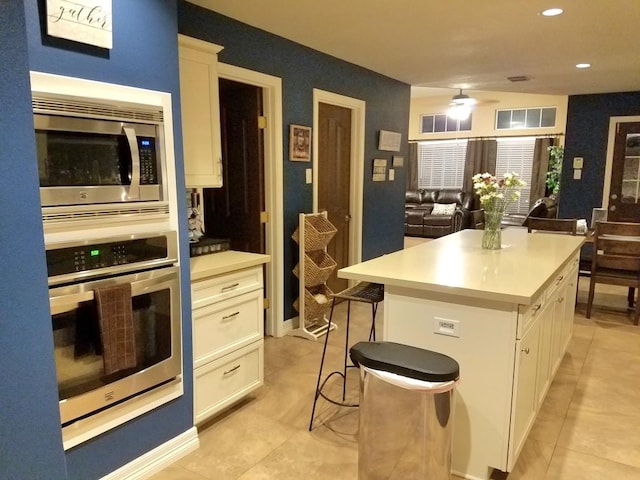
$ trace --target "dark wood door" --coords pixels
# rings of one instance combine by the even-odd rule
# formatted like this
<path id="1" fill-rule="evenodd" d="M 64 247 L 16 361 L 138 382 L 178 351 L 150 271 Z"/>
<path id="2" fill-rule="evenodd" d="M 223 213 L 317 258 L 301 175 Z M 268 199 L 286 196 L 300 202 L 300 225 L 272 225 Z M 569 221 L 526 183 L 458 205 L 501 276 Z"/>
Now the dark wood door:
<path id="1" fill-rule="evenodd" d="M 611 221 L 626 222 L 640 222 L 640 123 L 636 122 L 617 123 L 615 139 L 607 219 Z"/>
<path id="2" fill-rule="evenodd" d="M 350 196 L 351 138 L 351 110 L 346 108 L 328 104 L 319 103 L 318 145 L 318 211 L 328 211 L 328 219 L 338 229 L 334 238 L 327 247 L 327 252 L 336 262 L 337 268 L 326 283 L 333 292 L 338 292 L 347 288 L 348 284 L 347 280 L 338 278 L 336 271 L 349 265 L 349 248 Z"/>
<path id="3" fill-rule="evenodd" d="M 204 189 L 204 216 L 206 237 L 229 238 L 232 250 L 265 254 L 264 225 L 261 221 L 261 213 L 264 209 L 264 171 L 263 138 L 262 131 L 259 127 L 259 117 L 262 113 L 262 88 L 223 79 L 219 79 L 222 149 L 223 187 Z"/>

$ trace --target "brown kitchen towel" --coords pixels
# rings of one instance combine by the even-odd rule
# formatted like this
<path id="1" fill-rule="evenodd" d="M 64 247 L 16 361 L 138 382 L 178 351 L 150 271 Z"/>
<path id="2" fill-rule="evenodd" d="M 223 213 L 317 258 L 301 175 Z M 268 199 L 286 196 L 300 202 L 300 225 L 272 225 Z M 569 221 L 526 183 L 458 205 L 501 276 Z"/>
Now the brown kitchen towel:
<path id="1" fill-rule="evenodd" d="M 127 283 L 95 289 L 94 293 L 96 298 L 103 350 L 103 359 L 105 376 L 118 371 L 136 366 L 136 356 L 132 308 L 131 285 Z"/>

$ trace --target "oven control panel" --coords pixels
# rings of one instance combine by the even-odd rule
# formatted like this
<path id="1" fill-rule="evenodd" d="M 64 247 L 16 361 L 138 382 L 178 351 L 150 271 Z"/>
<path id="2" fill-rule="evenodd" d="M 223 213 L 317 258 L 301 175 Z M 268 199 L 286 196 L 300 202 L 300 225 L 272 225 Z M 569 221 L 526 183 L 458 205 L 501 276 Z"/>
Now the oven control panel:
<path id="1" fill-rule="evenodd" d="M 47 249 L 46 253 L 48 276 L 50 280 L 55 277 L 65 277 L 83 272 L 96 271 L 103 269 L 117 271 L 122 267 L 128 271 L 135 269 L 144 269 L 148 263 L 151 268 L 157 260 L 170 260 L 172 255 L 169 236 L 163 235 L 144 238 L 130 238 L 111 241 L 54 246 Z"/>

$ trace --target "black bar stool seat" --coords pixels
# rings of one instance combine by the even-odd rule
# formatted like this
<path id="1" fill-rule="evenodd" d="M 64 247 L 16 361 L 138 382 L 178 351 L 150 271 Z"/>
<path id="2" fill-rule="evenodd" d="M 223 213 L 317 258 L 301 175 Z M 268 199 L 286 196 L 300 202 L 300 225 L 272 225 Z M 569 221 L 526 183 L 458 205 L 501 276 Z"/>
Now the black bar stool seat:
<path id="1" fill-rule="evenodd" d="M 340 292 L 332 294 L 334 300 L 331 307 L 329 322 L 329 327 L 326 334 L 320 366 L 309 427 L 309 431 L 312 430 L 315 411 L 318 398 L 321 396 L 328 401 L 336 405 L 350 407 L 358 407 L 357 403 L 352 403 L 346 402 L 346 380 L 347 368 L 356 366 L 347 364 L 349 344 L 350 310 L 352 301 L 371 304 L 372 310 L 372 317 L 371 326 L 369 334 L 369 341 L 375 341 L 376 337 L 375 319 L 377 312 L 378 305 L 384 298 L 384 285 L 370 282 L 361 282 Z M 322 382 L 323 368 L 335 305 L 340 300 L 347 301 L 347 320 L 345 334 L 345 342 L 343 366 L 342 371 L 334 371 L 328 374 Z M 339 375 L 342 379 L 342 401 L 337 401 L 326 396 L 322 391 L 326 383 L 334 375 Z"/>

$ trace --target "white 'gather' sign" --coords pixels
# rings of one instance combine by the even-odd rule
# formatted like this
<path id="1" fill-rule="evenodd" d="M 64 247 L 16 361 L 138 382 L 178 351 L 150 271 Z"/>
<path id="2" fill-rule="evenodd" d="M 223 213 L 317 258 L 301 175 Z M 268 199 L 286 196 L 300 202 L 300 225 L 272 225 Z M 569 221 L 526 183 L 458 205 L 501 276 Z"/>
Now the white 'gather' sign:
<path id="1" fill-rule="evenodd" d="M 47 0 L 47 33 L 52 36 L 63 38 L 104 48 L 112 49 L 112 0 Z"/>

